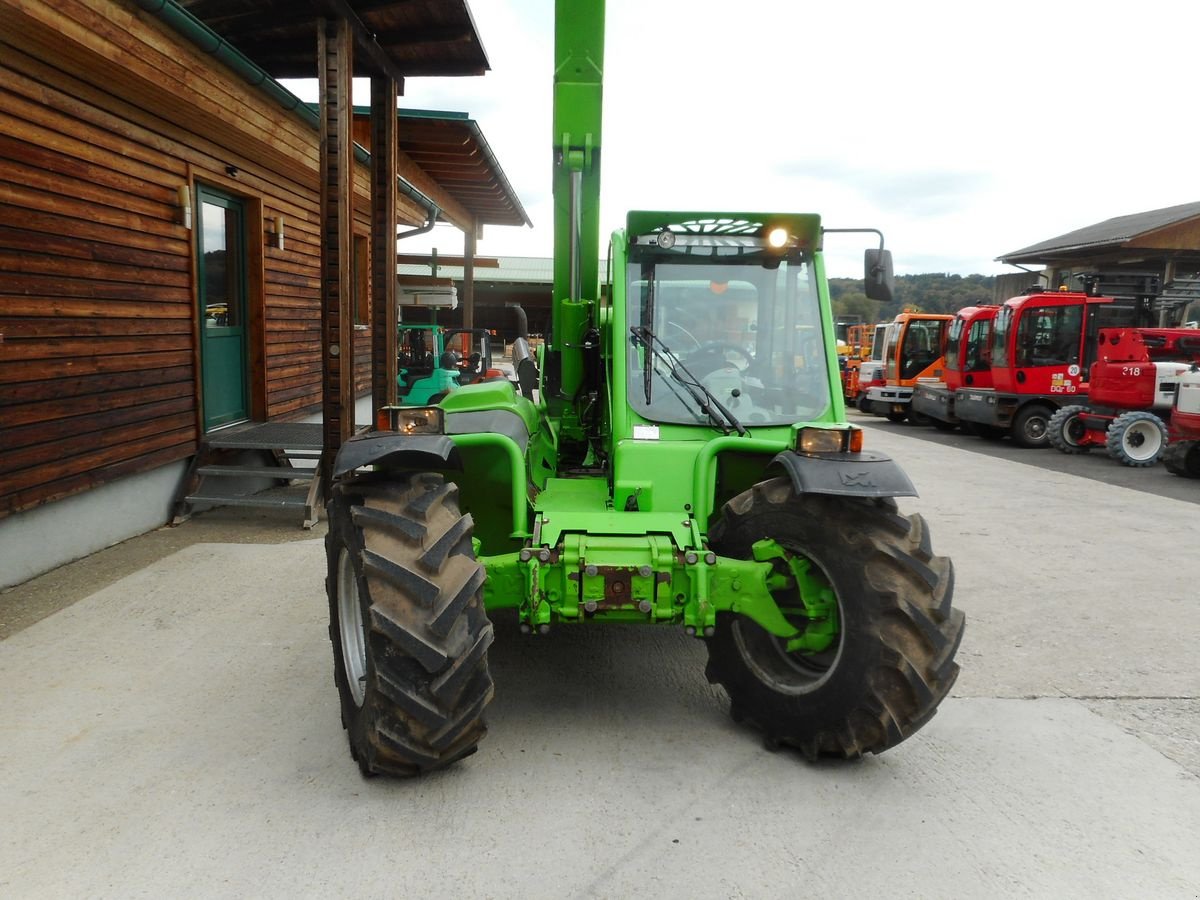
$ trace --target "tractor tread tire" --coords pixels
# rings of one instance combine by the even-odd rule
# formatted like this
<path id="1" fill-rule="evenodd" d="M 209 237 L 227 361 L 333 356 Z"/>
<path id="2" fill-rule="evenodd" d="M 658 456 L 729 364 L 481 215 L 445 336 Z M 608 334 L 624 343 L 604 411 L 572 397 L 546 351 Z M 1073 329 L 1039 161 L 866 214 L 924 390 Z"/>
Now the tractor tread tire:
<path id="1" fill-rule="evenodd" d="M 396 480 L 358 480 L 335 485 L 329 508 L 329 532 L 326 539 L 329 574 L 330 630 L 342 716 L 353 755 L 365 775 L 412 776 L 439 769 L 473 753 L 486 732 L 483 713 L 495 692 L 486 661 L 494 630 L 484 611 L 481 591 L 485 575 L 472 550 L 472 517 L 459 513 L 456 487 L 434 473 Z M 357 703 L 351 690 L 339 622 L 338 567 L 342 552 L 350 554 L 361 604 L 366 659 L 362 703 Z"/>
<path id="2" fill-rule="evenodd" d="M 1162 455 L 1168 444 L 1168 434 L 1166 426 L 1158 416 L 1144 411 L 1130 411 L 1117 416 L 1109 425 L 1106 432 L 1105 445 L 1110 456 L 1122 464 L 1131 467 L 1149 467 L 1154 465 Z M 1144 433 L 1152 434 L 1148 444 L 1136 439 Z"/>
<path id="3" fill-rule="evenodd" d="M 1200 478 L 1200 440 L 1183 440 L 1170 443 L 1162 455 L 1164 465 L 1168 471 L 1175 475 L 1188 478 Z"/>
<path id="4" fill-rule="evenodd" d="M 753 623 L 733 614 L 723 614 L 709 643 L 708 680 L 721 684 L 730 698 L 732 718 L 759 729 L 769 743 L 795 747 L 809 760 L 828 756 L 852 759 L 893 748 L 928 722 L 957 679 L 956 654 L 964 633 L 964 614 L 952 606 L 954 571 L 950 559 L 934 555 L 924 518 L 899 514 L 892 499 L 849 499 L 823 495 L 796 495 L 786 478 L 761 483 L 729 501 L 710 532 L 711 546 L 722 555 L 749 559 L 750 545 L 766 536 L 816 563 L 839 597 L 840 637 L 834 660 L 812 684 L 779 688 L 765 680 L 762 673 L 788 655 L 769 643 L 776 640 Z M 757 651 L 757 664 L 746 660 Z"/>
<path id="5" fill-rule="evenodd" d="M 1088 412 L 1087 406 L 1075 404 L 1060 408 L 1050 417 L 1047 427 L 1047 435 L 1050 446 L 1062 453 L 1072 455 L 1087 453 L 1092 445 L 1079 443 L 1080 436 L 1072 432 L 1082 426 L 1082 422 L 1078 421 L 1078 417 Z M 1086 427 L 1083 432 L 1086 436 Z"/>

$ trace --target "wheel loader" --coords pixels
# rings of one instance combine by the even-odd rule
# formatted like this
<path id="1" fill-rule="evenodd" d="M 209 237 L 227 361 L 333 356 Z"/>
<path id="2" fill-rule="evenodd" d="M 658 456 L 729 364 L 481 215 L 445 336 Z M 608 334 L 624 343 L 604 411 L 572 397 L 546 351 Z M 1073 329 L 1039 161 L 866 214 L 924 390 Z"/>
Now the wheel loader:
<path id="1" fill-rule="evenodd" d="M 679 629 L 707 645 L 707 679 L 724 687 L 733 718 L 760 732 L 769 748 L 795 747 L 807 758 L 852 758 L 888 750 L 927 723 L 955 682 L 964 617 L 952 604 L 954 577 L 951 560 L 934 554 L 924 519 L 900 514 L 895 498 L 916 495 L 911 481 L 889 456 L 863 449 L 863 431 L 846 423 L 822 248 L 829 230 L 815 214 L 753 211 L 633 211 L 600 253 L 599 202 L 604 15 L 602 0 L 557 0 L 552 135 L 555 257 L 551 335 L 535 357 L 514 348 L 528 378 L 465 385 L 432 406 L 380 408 L 376 429 L 346 441 L 335 460 L 326 547 L 335 679 L 351 752 L 364 773 L 409 776 L 440 769 L 475 752 L 486 731 L 485 712 L 495 690 L 487 663 L 495 610 L 514 610 L 529 640 L 553 640 L 556 629 L 620 623 Z M 886 301 L 892 286 L 891 259 L 877 231 L 879 242 L 864 253 L 867 295 Z"/>

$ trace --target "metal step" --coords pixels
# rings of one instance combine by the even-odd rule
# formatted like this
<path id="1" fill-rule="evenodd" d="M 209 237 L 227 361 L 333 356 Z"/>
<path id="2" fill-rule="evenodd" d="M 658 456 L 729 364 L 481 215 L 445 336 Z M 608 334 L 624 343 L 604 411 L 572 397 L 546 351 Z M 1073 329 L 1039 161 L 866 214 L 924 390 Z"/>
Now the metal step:
<path id="1" fill-rule="evenodd" d="M 220 495 L 195 494 L 184 497 L 185 501 L 191 504 L 269 508 L 275 509 L 282 508 L 302 508 L 308 505 L 307 497 L 300 496 L 290 497 L 272 496 L 266 496 L 262 494 L 225 496 Z"/>
<path id="2" fill-rule="evenodd" d="M 248 449 L 320 452 L 323 448 L 323 429 L 320 423 L 244 423 L 204 435 L 205 443 L 210 447 L 218 449 Z"/>
<path id="3" fill-rule="evenodd" d="M 323 446 L 323 426 L 315 423 L 257 423 L 247 422 L 206 433 L 179 489 L 173 511 L 172 524 L 180 524 L 189 517 L 193 506 L 234 506 L 270 509 L 304 509 L 304 528 L 312 528 L 318 521 L 324 500 L 321 495 L 320 464 Z M 221 479 L 256 478 L 308 487 L 307 496 L 280 495 L 283 484 L 256 494 L 233 493 L 227 480 L 223 489 Z M 219 460 L 237 455 L 239 451 L 268 451 L 280 465 L 258 465 L 222 464 Z M 317 461 L 317 467 L 296 467 L 289 464 L 294 460 Z"/>
<path id="4" fill-rule="evenodd" d="M 224 477 L 256 477 L 285 480 L 306 481 L 311 480 L 315 472 L 313 468 L 295 468 L 284 466 L 250 466 L 228 465 L 206 465 L 196 468 L 196 474 L 203 476 Z"/>

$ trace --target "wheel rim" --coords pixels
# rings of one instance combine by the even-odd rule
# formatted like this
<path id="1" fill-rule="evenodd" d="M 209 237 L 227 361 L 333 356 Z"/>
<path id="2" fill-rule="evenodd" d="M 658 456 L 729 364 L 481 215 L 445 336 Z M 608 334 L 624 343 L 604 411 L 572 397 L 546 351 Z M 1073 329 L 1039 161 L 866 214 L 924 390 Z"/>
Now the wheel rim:
<path id="1" fill-rule="evenodd" d="M 1152 458 L 1157 455 L 1162 445 L 1161 431 L 1152 423 L 1143 421 L 1130 425 L 1126 430 L 1122 438 L 1122 446 L 1128 456 L 1134 460 L 1143 461 Z"/>
<path id="2" fill-rule="evenodd" d="M 1041 441 L 1046 435 L 1048 422 L 1044 416 L 1034 415 L 1026 419 L 1023 430 L 1025 437 L 1030 441 Z"/>
<path id="3" fill-rule="evenodd" d="M 343 664 L 349 689 L 356 706 L 362 706 L 365 695 L 366 667 L 366 640 L 357 579 L 349 549 L 343 548 L 339 557 L 337 576 L 338 622 Z"/>
<path id="4" fill-rule="evenodd" d="M 790 652 L 786 649 L 787 639 L 774 636 L 750 620 L 736 616 L 731 626 L 733 641 L 737 651 L 746 665 L 758 679 L 779 693 L 795 696 L 809 693 L 818 689 L 833 675 L 841 656 L 845 631 L 844 624 L 840 626 L 835 643 L 825 650 L 818 652 Z M 797 591 L 793 589 L 778 596 L 777 601 L 787 620 L 800 629 L 809 621 L 795 610 L 799 603 Z M 841 599 L 835 592 L 838 622 L 844 623 L 844 612 Z M 815 573 L 819 573 L 820 580 L 832 589 L 827 578 L 813 560 Z"/>
<path id="5" fill-rule="evenodd" d="M 1069 418 L 1062 432 L 1065 443 L 1073 447 L 1078 447 L 1084 438 L 1087 430 L 1080 417 L 1076 415 Z"/>

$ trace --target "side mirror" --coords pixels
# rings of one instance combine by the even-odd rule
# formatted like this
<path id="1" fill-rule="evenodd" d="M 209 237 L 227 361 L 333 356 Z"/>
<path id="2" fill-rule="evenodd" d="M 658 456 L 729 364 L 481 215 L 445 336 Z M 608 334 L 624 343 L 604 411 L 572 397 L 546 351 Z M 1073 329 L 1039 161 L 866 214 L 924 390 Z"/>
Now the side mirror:
<path id="1" fill-rule="evenodd" d="M 882 249 L 867 249 L 864 254 L 864 273 L 865 293 L 868 298 L 885 302 L 892 302 L 894 291 L 894 279 L 892 258 L 890 250 Z"/>

